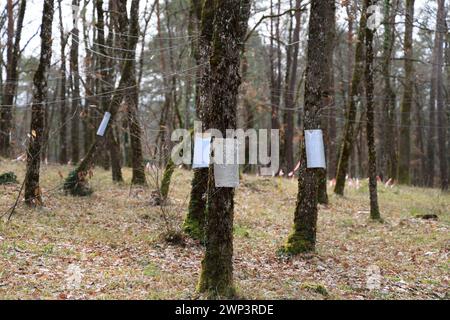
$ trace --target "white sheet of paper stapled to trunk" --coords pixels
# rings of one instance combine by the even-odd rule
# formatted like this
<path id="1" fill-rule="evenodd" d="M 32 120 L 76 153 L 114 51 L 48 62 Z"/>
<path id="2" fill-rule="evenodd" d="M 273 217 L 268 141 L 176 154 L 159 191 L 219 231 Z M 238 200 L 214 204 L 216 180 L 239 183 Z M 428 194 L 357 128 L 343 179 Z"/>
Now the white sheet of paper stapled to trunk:
<path id="1" fill-rule="evenodd" d="M 220 188 L 235 188 L 239 186 L 239 172 L 238 149 L 238 141 L 235 139 L 226 139 L 216 138 L 213 143 L 214 153 L 214 169 L 215 187 Z"/>
<path id="2" fill-rule="evenodd" d="M 199 135 L 196 135 L 195 138 L 194 147 L 194 151 L 193 168 L 208 168 L 210 164 L 211 142 L 211 137 L 205 138 Z"/>
<path id="3" fill-rule="evenodd" d="M 104 136 L 106 129 L 111 117 L 111 113 L 107 112 L 105 112 L 104 116 L 100 125 L 98 129 L 97 134 L 99 136 Z"/>
<path id="4" fill-rule="evenodd" d="M 307 168 L 326 168 L 325 152 L 324 147 L 323 132 L 319 128 L 315 130 L 305 130 L 305 142 L 307 161 Z"/>

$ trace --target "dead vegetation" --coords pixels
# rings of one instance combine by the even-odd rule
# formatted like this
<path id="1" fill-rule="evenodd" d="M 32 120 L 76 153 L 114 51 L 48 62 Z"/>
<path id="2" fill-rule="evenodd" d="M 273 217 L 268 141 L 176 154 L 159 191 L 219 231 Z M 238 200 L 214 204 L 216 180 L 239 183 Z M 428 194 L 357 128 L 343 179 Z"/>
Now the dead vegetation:
<path id="1" fill-rule="evenodd" d="M 403 187 L 380 187 L 380 205 L 385 222 L 381 224 L 370 222 L 367 183 L 363 182 L 359 188 L 349 188 L 345 198 L 330 197 L 330 206 L 320 208 L 317 254 L 288 259 L 278 256 L 277 252 L 289 234 L 292 224 L 297 188 L 297 181 L 278 178 L 266 178 L 244 175 L 242 185 L 237 189 L 235 223 L 234 266 L 236 287 L 241 298 L 257 299 L 449 299 L 449 249 L 450 195 L 444 195 L 438 190 Z M 168 201 L 163 214 L 158 206 L 152 206 L 149 202 L 151 188 L 134 193 L 127 184 L 112 184 L 109 172 L 96 168 L 91 184 L 95 191 L 91 197 L 83 198 L 66 196 L 58 187 L 64 183 L 63 179 L 73 168 L 49 165 L 42 168 L 42 188 L 45 208 L 32 210 L 20 204 L 9 224 L 4 219 L 0 223 L 0 299 L 185 299 L 199 298 L 195 291 L 199 275 L 203 249 L 199 243 L 175 234 L 172 243 L 166 231 L 167 216 L 173 226 L 181 226 L 187 209 L 191 172 L 177 169 L 174 173 Z M 14 202 L 20 185 L 0 185 L 0 212 L 6 212 Z M 15 172 L 20 182 L 25 175 L 23 163 L 2 161 L 2 172 Z M 124 178 L 128 183 L 131 178 L 131 172 L 124 169 Z M 421 219 L 427 215 L 436 215 L 438 219 Z"/>

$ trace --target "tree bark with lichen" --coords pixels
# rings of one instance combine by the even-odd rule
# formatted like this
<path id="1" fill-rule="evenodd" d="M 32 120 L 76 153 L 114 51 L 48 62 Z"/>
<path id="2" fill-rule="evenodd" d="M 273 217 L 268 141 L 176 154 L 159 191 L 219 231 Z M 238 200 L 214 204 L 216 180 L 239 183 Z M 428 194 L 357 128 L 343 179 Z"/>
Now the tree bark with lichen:
<path id="1" fill-rule="evenodd" d="M 201 34 L 199 39 L 193 41 L 193 54 L 198 68 L 196 90 L 196 115 L 198 119 L 202 121 L 202 130 L 206 130 L 210 128 L 209 121 L 206 116 L 206 111 L 210 107 L 211 103 L 210 72 L 209 58 L 211 53 L 211 43 L 213 35 L 213 25 L 215 13 L 214 6 L 215 0 L 192 0 L 191 14 Z M 206 207 L 206 197 L 208 178 L 208 168 L 199 168 L 194 170 L 194 176 L 191 185 L 191 191 L 188 212 L 183 225 L 184 231 L 193 238 L 199 240 L 203 240 L 204 236 L 205 213 Z"/>
<path id="2" fill-rule="evenodd" d="M 214 26 L 212 53 L 210 58 L 211 74 L 211 104 L 207 111 L 210 126 L 225 133 L 227 129 L 235 129 L 238 93 L 241 82 L 240 73 L 240 62 L 243 43 L 247 28 L 251 5 L 251 0 L 236 0 L 222 1 L 216 0 L 216 15 Z M 204 293 L 211 297 L 231 297 L 235 295 L 233 280 L 233 229 L 234 207 L 234 188 L 215 188 L 214 167 L 210 166 L 208 182 L 208 191 L 205 236 L 205 255 L 202 261 L 202 268 L 198 288 L 199 292 Z"/>

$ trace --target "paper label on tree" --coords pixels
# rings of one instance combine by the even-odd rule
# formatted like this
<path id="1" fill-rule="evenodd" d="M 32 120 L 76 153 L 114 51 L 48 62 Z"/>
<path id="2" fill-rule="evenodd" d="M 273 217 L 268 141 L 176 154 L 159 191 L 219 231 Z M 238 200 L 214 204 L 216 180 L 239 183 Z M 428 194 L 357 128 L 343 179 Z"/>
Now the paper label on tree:
<path id="1" fill-rule="evenodd" d="M 193 168 L 208 168 L 210 164 L 211 142 L 211 138 L 204 138 L 200 136 L 196 136 L 195 138 L 194 147 L 194 151 Z"/>
<path id="2" fill-rule="evenodd" d="M 319 129 L 315 130 L 305 130 L 305 142 L 307 162 L 307 168 L 326 168 L 325 152 L 324 145 L 323 134 L 322 130 Z"/>
<path id="3" fill-rule="evenodd" d="M 239 186 L 239 170 L 238 147 L 238 143 L 237 139 L 226 139 L 216 138 L 213 143 L 214 153 L 214 169 L 215 187 L 220 188 L 235 188 Z"/>
<path id="4" fill-rule="evenodd" d="M 100 125 L 98 129 L 97 134 L 99 136 L 104 136 L 107 126 L 111 117 L 111 114 L 108 112 L 106 112 Z"/>

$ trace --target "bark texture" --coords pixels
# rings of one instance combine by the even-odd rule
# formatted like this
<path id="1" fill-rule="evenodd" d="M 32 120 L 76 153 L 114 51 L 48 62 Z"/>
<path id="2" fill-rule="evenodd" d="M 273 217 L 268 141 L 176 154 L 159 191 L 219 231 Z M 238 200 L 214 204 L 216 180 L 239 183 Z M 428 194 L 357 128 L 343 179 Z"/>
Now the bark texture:
<path id="1" fill-rule="evenodd" d="M 436 30 L 436 37 L 438 38 L 437 59 L 437 67 L 438 69 L 436 83 L 437 107 L 438 142 L 440 177 L 440 187 L 443 191 L 447 191 L 449 188 L 448 165 L 447 130 L 447 117 L 445 105 L 443 72 L 444 64 L 444 39 L 446 30 L 445 11 L 445 7 L 444 0 L 438 0 L 438 6 Z"/>
<path id="2" fill-rule="evenodd" d="M 125 99 L 127 103 L 128 111 L 130 134 L 131 151 L 132 173 L 132 184 L 139 185 L 147 185 L 146 180 L 142 146 L 142 131 L 138 115 L 139 95 L 136 74 L 136 64 L 135 60 L 136 56 L 135 52 L 136 46 L 134 48 L 130 48 L 131 52 L 130 57 L 133 61 L 131 68 L 132 75 L 130 77 L 129 87 L 132 87 L 127 95 Z M 139 1 L 133 0 L 131 4 L 130 19 L 130 27 L 129 29 L 130 37 L 139 37 Z"/>
<path id="3" fill-rule="evenodd" d="M 329 73 L 328 69 L 333 64 L 329 61 L 330 55 L 324 50 L 330 41 L 330 34 L 328 29 L 335 19 L 335 4 L 333 0 L 312 0 L 311 5 L 308 42 L 306 76 L 305 83 L 305 97 L 304 130 L 319 129 L 321 124 L 320 115 L 329 94 Z M 283 251 L 288 254 L 293 255 L 305 252 L 310 252 L 315 251 L 318 210 L 318 196 L 319 174 L 320 169 L 310 169 L 306 167 L 306 149 L 303 141 L 300 148 L 301 163 L 299 174 L 297 203 L 294 218 L 294 228 L 292 233 L 289 237 Z"/>
<path id="4" fill-rule="evenodd" d="M 194 48 L 194 55 L 199 72 L 197 79 L 196 114 L 197 118 L 202 121 L 203 130 L 209 129 L 210 127 L 206 112 L 211 107 L 211 94 L 210 69 L 209 58 L 211 54 L 213 32 L 214 28 L 213 25 L 215 14 L 215 0 L 193 0 L 192 5 L 195 10 L 195 16 L 200 25 L 200 37 L 197 43 L 193 44 Z M 187 215 L 183 227 L 186 233 L 196 240 L 203 240 L 204 233 L 206 202 L 206 196 L 208 180 L 208 168 L 194 169 L 194 176 L 192 181 L 190 199 Z"/>
<path id="5" fill-rule="evenodd" d="M 222 1 L 216 0 L 216 14 L 212 53 L 210 60 L 211 68 L 211 105 L 208 111 L 211 126 L 225 133 L 227 129 L 236 129 L 237 99 L 241 82 L 239 73 L 240 67 L 240 57 L 249 17 L 251 4 L 251 0 L 236 0 Z M 211 165 L 209 174 L 205 240 L 206 246 L 199 283 L 198 290 L 214 297 L 230 297 L 235 294 L 233 282 L 233 266 L 232 262 L 233 250 L 234 188 L 215 188 L 214 168 Z"/>
<path id="6" fill-rule="evenodd" d="M 18 66 L 20 58 L 20 44 L 26 7 L 26 0 L 21 0 L 18 15 L 15 31 L 14 33 L 13 12 L 13 0 L 8 0 L 7 4 L 8 18 L 8 28 L 7 53 L 6 76 L 6 82 L 4 85 L 4 89 L 2 99 L 2 105 L 0 108 L 0 155 L 7 158 L 11 156 L 11 139 L 13 127 L 13 105 L 17 90 L 18 78 Z"/>
<path id="7" fill-rule="evenodd" d="M 77 164 L 80 159 L 80 120 L 79 115 L 81 111 L 80 108 L 80 86 L 79 63 L 79 45 L 80 41 L 79 37 L 78 20 L 78 15 L 74 13 L 73 20 L 73 28 L 71 32 L 72 42 L 71 41 L 70 60 L 70 76 L 72 92 L 71 119 L 71 159 L 72 163 Z M 72 7 L 79 7 L 80 3 L 80 0 L 72 0 Z"/>
<path id="8" fill-rule="evenodd" d="M 31 119 L 30 136 L 27 152 L 27 161 L 25 181 L 25 201 L 28 206 L 38 206 L 43 205 L 42 200 L 39 182 L 40 174 L 40 155 L 42 148 L 42 143 L 44 132 L 45 110 L 45 103 L 47 99 L 47 74 L 50 68 L 52 52 L 52 26 L 54 10 L 54 0 L 44 0 L 42 21 L 41 28 L 41 49 L 39 65 L 34 77 L 33 82 L 34 87 Z"/>
<path id="9" fill-rule="evenodd" d="M 395 110 L 396 106 L 396 95 L 392 86 L 391 75 L 392 64 L 391 63 L 395 41 L 395 30 L 394 26 L 395 18 L 395 10 L 391 10 L 392 7 L 396 8 L 395 3 L 398 1 L 384 0 L 384 17 L 385 15 L 384 26 L 383 55 L 382 71 L 383 81 L 383 89 L 384 93 L 382 110 L 383 120 L 383 138 L 383 142 L 381 147 L 383 164 L 382 163 L 384 177 L 388 180 L 391 179 L 396 180 L 397 176 L 397 159 L 395 126 L 396 120 Z"/>
<path id="10" fill-rule="evenodd" d="M 403 45 L 405 62 L 404 66 L 405 72 L 404 89 L 401 106 L 400 136 L 399 145 L 398 181 L 402 184 L 410 184 L 410 168 L 411 146 L 411 115 L 414 83 L 413 56 L 413 34 L 414 12 L 414 0 L 406 0 L 405 32 L 404 43 Z"/>
<path id="11" fill-rule="evenodd" d="M 357 112 L 357 107 L 360 102 L 361 82 L 364 72 L 364 50 L 365 30 L 367 22 L 366 14 L 364 13 L 361 16 L 357 42 L 355 52 L 355 59 L 348 104 L 345 117 L 346 121 L 342 137 L 337 168 L 335 193 L 342 196 L 344 193 L 346 179 L 349 163 L 349 159 L 351 155 L 355 137 L 355 127 Z M 366 12 L 367 7 L 363 3 L 363 13 Z"/>
<path id="12" fill-rule="evenodd" d="M 375 127 L 374 125 L 375 121 L 374 98 L 374 52 L 373 45 L 374 31 L 370 28 L 366 28 L 365 33 L 366 58 L 365 67 L 366 103 L 366 114 L 367 118 L 366 129 L 368 149 L 369 183 L 370 205 L 370 216 L 372 220 L 381 220 L 378 202 L 377 185 L 377 164 L 376 157 L 375 134 Z M 374 5 L 378 2 L 375 0 L 365 0 L 367 7 Z"/>
<path id="13" fill-rule="evenodd" d="M 59 97 L 59 118 L 60 122 L 59 141 L 60 148 L 59 153 L 59 163 L 63 165 L 67 164 L 68 160 L 67 130 L 67 125 L 68 113 L 66 99 L 66 58 L 61 59 L 60 72 L 61 80 L 60 84 Z M 64 26 L 62 14 L 62 0 L 59 0 L 59 6 L 58 10 L 59 16 L 60 40 L 60 51 L 61 57 L 66 57 L 66 52 L 65 50 L 67 42 L 67 37 L 64 33 Z"/>

